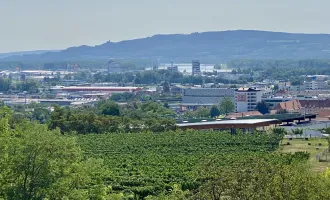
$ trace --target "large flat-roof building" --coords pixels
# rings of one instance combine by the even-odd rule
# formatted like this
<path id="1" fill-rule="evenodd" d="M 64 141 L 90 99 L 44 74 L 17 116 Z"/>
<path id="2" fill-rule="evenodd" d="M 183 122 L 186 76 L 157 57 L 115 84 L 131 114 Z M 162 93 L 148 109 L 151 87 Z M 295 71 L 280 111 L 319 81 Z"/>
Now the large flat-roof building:
<path id="1" fill-rule="evenodd" d="M 67 87 L 56 87 L 50 88 L 54 91 L 61 92 L 100 92 L 115 93 L 134 92 L 140 91 L 144 89 L 143 88 L 137 87 L 90 87 L 86 86 L 82 87 L 78 86 L 71 86 Z"/>
<path id="2" fill-rule="evenodd" d="M 244 132 L 252 132 L 257 129 L 265 130 L 273 127 L 281 123 L 282 122 L 276 119 L 241 119 L 239 120 L 234 120 L 212 121 L 208 122 L 188 123 L 183 123 L 177 124 L 177 127 L 181 129 L 193 129 L 204 130 L 208 129 L 223 130 L 231 130 L 231 132 L 235 132 L 235 129 L 240 129 Z"/>
<path id="3" fill-rule="evenodd" d="M 199 106 L 207 106 L 218 105 L 224 97 L 231 97 L 234 103 L 234 99 L 235 89 L 217 88 L 185 88 L 184 90 L 183 88 L 182 105 L 183 105 L 187 107 L 187 109 L 193 109 Z"/>

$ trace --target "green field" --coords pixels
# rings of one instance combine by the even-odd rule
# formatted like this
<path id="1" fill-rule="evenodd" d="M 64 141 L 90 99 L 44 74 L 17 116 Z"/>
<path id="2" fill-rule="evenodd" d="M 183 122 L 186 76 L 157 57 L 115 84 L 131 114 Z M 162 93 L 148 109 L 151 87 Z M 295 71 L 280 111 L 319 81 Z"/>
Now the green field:
<path id="1" fill-rule="evenodd" d="M 320 162 L 316 159 L 316 155 L 322 152 L 328 148 L 328 142 L 326 139 L 316 138 L 312 138 L 307 141 L 302 139 L 292 139 L 294 140 L 284 139 L 282 141 L 279 150 L 279 152 L 286 153 L 292 153 L 305 151 L 311 154 L 310 155 L 309 161 L 313 170 L 318 172 L 322 172 L 323 171 L 328 167 L 330 166 L 329 163 L 325 162 Z M 286 145 L 289 141 L 290 145 Z M 310 145 L 307 144 L 310 143 Z"/>
<path id="2" fill-rule="evenodd" d="M 271 134 L 247 134 L 231 135 L 228 133 L 212 132 L 189 131 L 185 132 L 172 132 L 155 134 L 151 133 L 137 134 L 103 134 L 99 135 L 95 134 L 78 136 L 78 141 L 86 157 L 102 158 L 112 172 L 111 179 L 107 180 L 107 184 L 112 186 L 114 191 L 138 194 L 139 196 L 156 195 L 167 190 L 171 190 L 174 184 L 180 184 L 183 190 L 194 190 L 200 184 L 195 175 L 209 162 L 214 162 L 220 166 L 230 166 L 247 160 L 252 157 L 257 157 L 260 159 L 267 157 L 274 162 L 279 159 L 274 159 L 275 155 L 270 153 L 278 148 L 282 136 Z"/>

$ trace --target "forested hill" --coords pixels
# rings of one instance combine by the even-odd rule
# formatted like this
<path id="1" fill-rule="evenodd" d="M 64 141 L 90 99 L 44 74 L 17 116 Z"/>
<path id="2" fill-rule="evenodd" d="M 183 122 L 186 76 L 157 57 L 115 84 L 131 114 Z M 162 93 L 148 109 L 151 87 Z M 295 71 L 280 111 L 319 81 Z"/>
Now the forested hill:
<path id="1" fill-rule="evenodd" d="M 103 44 L 95 46 L 86 46 L 72 47 L 59 52 L 51 52 L 39 55 L 12 56 L 4 59 L 8 61 L 48 61 L 71 60 L 77 60 L 94 59 L 92 60 L 115 58 L 130 58 L 157 59 L 161 62 L 175 61 L 176 62 L 189 62 L 193 59 L 199 59 L 204 62 L 225 62 L 234 59 L 305 59 L 307 58 L 320 59 L 330 58 L 330 34 L 298 34 L 275 32 L 244 30 L 236 31 L 208 32 L 187 34 L 157 35 L 145 38 L 116 42 L 107 42 Z"/>

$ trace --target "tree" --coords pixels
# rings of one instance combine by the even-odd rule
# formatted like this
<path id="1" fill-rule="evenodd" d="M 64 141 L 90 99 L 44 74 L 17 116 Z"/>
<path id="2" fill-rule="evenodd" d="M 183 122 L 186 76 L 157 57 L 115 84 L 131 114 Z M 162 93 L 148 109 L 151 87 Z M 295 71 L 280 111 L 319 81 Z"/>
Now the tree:
<path id="1" fill-rule="evenodd" d="M 270 108 L 268 104 L 265 103 L 265 101 L 260 101 L 262 102 L 258 102 L 256 106 L 256 108 L 260 113 L 265 114 L 269 113 L 270 112 Z"/>
<path id="2" fill-rule="evenodd" d="M 169 109 L 170 108 L 168 102 L 166 102 L 162 105 L 166 108 Z"/>
<path id="3" fill-rule="evenodd" d="M 108 100 L 103 100 L 99 102 L 96 105 L 96 106 L 100 112 L 104 115 L 119 116 L 120 114 L 120 108 L 118 104 L 112 101 Z"/>
<path id="4" fill-rule="evenodd" d="M 33 80 L 27 80 L 23 82 L 22 82 L 17 85 L 18 88 L 21 92 L 26 91 L 31 94 L 32 93 L 37 93 L 38 91 L 38 87 L 39 87 L 37 82 Z"/>
<path id="5" fill-rule="evenodd" d="M 10 79 L 6 78 L 0 78 L 0 91 L 5 92 L 6 92 L 10 89 L 11 81 Z"/>
<path id="6" fill-rule="evenodd" d="M 220 112 L 217 106 L 215 105 L 213 105 L 210 110 L 210 115 L 212 118 L 216 117 L 220 115 Z"/>
<path id="7" fill-rule="evenodd" d="M 8 119 L 10 116 L 6 110 L 0 109 L 7 113 L 1 120 L 1 124 L 8 128 L 0 129 L 0 199 L 21 199 L 25 200 L 36 199 L 89 199 L 93 197 L 105 196 L 104 191 L 108 190 L 104 183 L 103 178 L 108 173 L 103 166 L 102 160 L 95 159 L 84 161 L 82 159 L 82 153 L 76 142 L 75 138 L 61 135 L 58 130 L 48 130 L 47 126 L 28 122 L 17 125 L 14 129 L 10 129 L 8 125 Z"/>
<path id="8" fill-rule="evenodd" d="M 292 129 L 291 131 L 293 135 L 301 135 L 299 136 L 303 135 L 303 129 L 296 128 L 298 129 Z"/>
<path id="9" fill-rule="evenodd" d="M 163 84 L 163 92 L 166 93 L 170 92 L 170 85 L 168 81 L 165 81 Z"/>
<path id="10" fill-rule="evenodd" d="M 198 108 L 195 112 L 196 112 L 196 116 L 199 117 L 203 118 L 204 117 L 209 117 L 210 115 L 210 110 L 204 107 L 201 106 L 199 107 Z"/>
<path id="11" fill-rule="evenodd" d="M 32 113 L 32 118 L 33 120 L 37 120 L 41 123 L 45 123 L 50 117 L 50 112 L 47 108 L 37 107 L 35 108 L 34 109 Z"/>
<path id="12" fill-rule="evenodd" d="M 232 102 L 232 98 L 228 97 L 225 97 L 221 100 L 220 105 L 220 113 L 222 114 L 226 114 L 227 116 L 227 114 L 235 111 L 235 106 L 233 100 Z"/>

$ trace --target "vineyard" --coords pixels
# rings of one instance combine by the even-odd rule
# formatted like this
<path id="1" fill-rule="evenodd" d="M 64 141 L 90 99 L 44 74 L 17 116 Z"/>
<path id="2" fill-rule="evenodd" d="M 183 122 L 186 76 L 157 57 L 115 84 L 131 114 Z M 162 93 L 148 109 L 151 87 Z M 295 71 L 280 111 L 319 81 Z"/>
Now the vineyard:
<path id="1" fill-rule="evenodd" d="M 273 162 L 282 162 L 290 160 L 290 156 L 276 154 L 271 152 L 277 149 L 282 136 L 273 134 L 242 134 L 232 135 L 228 133 L 197 131 L 188 131 L 184 132 L 178 131 L 177 132 L 132 134 L 100 134 L 78 135 L 78 141 L 86 157 L 102 158 L 111 172 L 111 178 L 107 179 L 107 184 L 112 186 L 113 190 L 117 192 L 130 193 L 144 197 L 150 195 L 156 195 L 165 191 L 171 190 L 174 184 L 180 184 L 183 190 L 193 190 L 199 185 L 198 174 L 208 162 L 214 162 L 219 166 L 229 166 L 238 165 L 252 158 L 264 159 Z"/>

